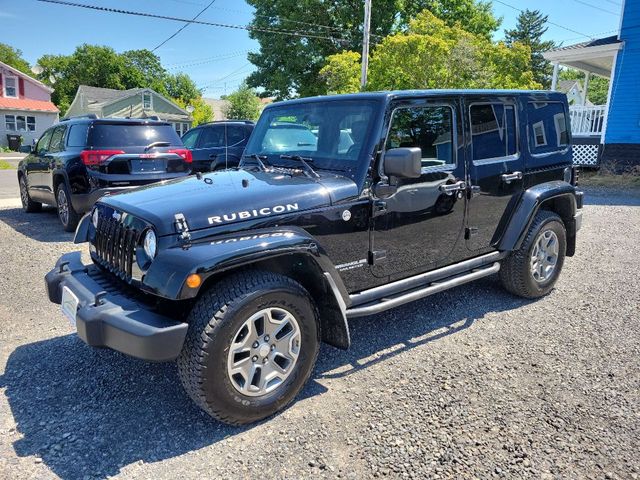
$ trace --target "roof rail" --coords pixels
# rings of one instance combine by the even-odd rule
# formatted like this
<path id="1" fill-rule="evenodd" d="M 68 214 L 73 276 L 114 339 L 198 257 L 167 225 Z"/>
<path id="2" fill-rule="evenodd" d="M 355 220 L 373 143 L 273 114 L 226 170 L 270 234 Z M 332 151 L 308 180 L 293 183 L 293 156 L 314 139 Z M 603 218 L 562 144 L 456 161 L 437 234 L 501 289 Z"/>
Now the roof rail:
<path id="1" fill-rule="evenodd" d="M 254 125 L 255 123 L 256 122 L 250 120 L 234 119 L 229 119 L 225 120 L 216 120 L 200 124 L 200 125 L 204 125 L 220 123 L 238 123 Z"/>
<path id="2" fill-rule="evenodd" d="M 90 113 L 91 114 L 77 115 L 79 116 L 64 117 L 64 118 L 60 120 L 60 122 L 69 121 L 69 120 L 86 118 L 88 119 L 92 119 L 94 120 L 99 118 L 96 114 Z"/>

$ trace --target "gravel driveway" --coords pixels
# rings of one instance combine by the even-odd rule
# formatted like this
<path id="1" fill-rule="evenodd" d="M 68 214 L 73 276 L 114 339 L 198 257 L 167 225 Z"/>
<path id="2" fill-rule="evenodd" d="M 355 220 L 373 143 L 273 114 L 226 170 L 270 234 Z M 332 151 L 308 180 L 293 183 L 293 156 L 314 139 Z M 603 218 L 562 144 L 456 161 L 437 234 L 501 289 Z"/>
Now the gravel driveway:
<path id="1" fill-rule="evenodd" d="M 352 320 L 352 349 L 345 352 L 323 346 L 315 372 L 300 398 L 282 414 L 254 426 L 234 429 L 211 420 L 194 407 L 180 388 L 174 364 L 147 364 L 114 352 L 86 347 L 73 333 L 57 307 L 46 300 L 42 278 L 60 254 L 74 249 L 70 234 L 63 233 L 53 211 L 25 216 L 17 209 L 0 209 L 0 478 L 199 478 L 373 478 L 639 478 L 640 464 L 640 195 L 589 190 L 583 229 L 579 235 L 577 256 L 568 260 L 558 286 L 548 297 L 531 303 L 505 294 L 494 276 L 377 316 Z"/>

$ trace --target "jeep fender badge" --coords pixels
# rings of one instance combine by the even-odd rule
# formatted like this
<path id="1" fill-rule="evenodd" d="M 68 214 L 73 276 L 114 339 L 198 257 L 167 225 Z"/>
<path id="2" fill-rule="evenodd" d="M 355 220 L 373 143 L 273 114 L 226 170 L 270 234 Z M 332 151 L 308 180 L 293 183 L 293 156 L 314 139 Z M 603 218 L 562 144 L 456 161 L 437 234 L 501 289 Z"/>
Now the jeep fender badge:
<path id="1" fill-rule="evenodd" d="M 351 212 L 348 210 L 344 210 L 342 213 L 342 219 L 346 222 L 350 220 L 352 215 L 351 216 Z"/>

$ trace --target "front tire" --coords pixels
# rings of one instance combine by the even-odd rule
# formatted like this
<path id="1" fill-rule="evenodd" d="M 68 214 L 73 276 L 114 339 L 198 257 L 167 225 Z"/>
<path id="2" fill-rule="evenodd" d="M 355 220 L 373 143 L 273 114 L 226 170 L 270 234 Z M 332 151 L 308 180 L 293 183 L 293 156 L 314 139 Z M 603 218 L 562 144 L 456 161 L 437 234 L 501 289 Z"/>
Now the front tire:
<path id="1" fill-rule="evenodd" d="M 67 188 L 65 182 L 61 182 L 56 189 L 56 201 L 58 217 L 65 231 L 70 232 L 74 232 L 78 224 L 80 217 L 73 207 L 69 193 Z"/>
<path id="2" fill-rule="evenodd" d="M 218 420 L 235 425 L 247 424 L 265 418 L 282 409 L 293 400 L 310 376 L 319 351 L 320 333 L 317 310 L 309 294 L 300 284 L 285 276 L 265 271 L 249 271 L 232 275 L 202 294 L 189 316 L 189 328 L 183 349 L 177 361 L 180 379 L 189 396 L 207 413 Z"/>
<path id="3" fill-rule="evenodd" d="M 566 250 L 566 229 L 560 217 L 555 212 L 541 210 L 537 214 L 520 248 L 512 253 L 501 263 L 500 278 L 505 289 L 514 294 L 529 299 L 542 297 L 552 290 L 560 274 L 564 261 Z"/>
<path id="4" fill-rule="evenodd" d="M 39 212 L 42 208 L 42 203 L 36 202 L 31 199 L 28 189 L 27 179 L 24 174 L 20 174 L 19 179 L 19 187 L 22 206 L 23 210 L 27 213 Z"/>

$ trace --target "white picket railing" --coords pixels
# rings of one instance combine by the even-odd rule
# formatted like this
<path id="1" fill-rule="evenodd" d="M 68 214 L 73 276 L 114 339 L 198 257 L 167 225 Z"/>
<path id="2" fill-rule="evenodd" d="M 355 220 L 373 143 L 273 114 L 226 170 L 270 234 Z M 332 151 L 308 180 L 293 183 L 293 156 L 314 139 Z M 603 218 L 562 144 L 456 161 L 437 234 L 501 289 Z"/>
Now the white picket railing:
<path id="1" fill-rule="evenodd" d="M 605 114 L 607 106 L 605 105 L 599 105 L 595 106 L 569 106 L 572 132 L 574 136 L 586 136 L 601 135 L 603 132 Z"/>

